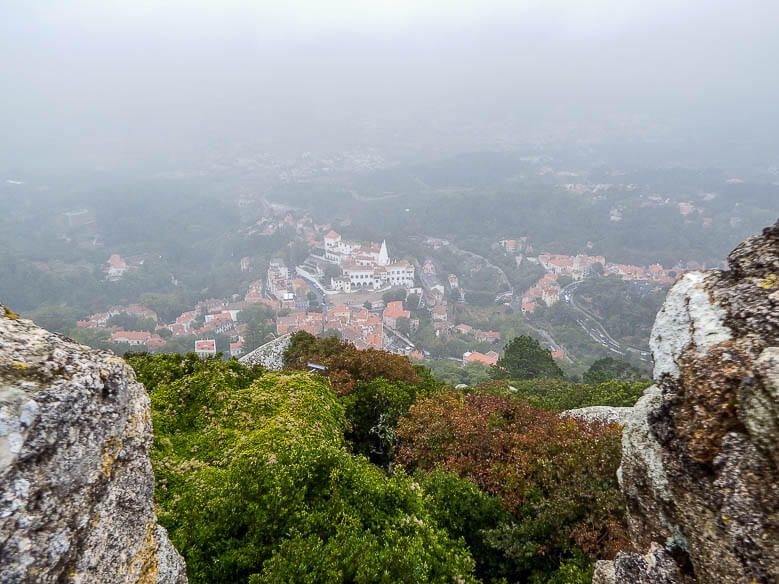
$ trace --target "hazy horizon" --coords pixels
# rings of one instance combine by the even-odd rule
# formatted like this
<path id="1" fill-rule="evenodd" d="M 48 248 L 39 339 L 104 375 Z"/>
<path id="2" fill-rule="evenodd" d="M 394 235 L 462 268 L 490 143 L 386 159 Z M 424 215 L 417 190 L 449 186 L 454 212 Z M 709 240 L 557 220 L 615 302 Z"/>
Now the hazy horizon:
<path id="1" fill-rule="evenodd" d="M 149 164 L 191 164 L 213 155 L 244 151 L 278 153 L 312 150 L 332 151 L 373 147 L 394 153 L 411 152 L 447 153 L 534 143 L 687 142 L 721 150 L 748 145 L 769 149 L 777 145 L 779 82 L 774 63 L 779 50 L 779 5 L 767 2 L 652 2 L 602 0 L 585 3 L 556 1 L 416 2 L 156 2 L 113 3 L 78 0 L 67 2 L 11 2 L 0 8 L 0 88 L 5 96 L 0 121 L 4 137 L 0 165 L 7 168 L 120 169 Z"/>

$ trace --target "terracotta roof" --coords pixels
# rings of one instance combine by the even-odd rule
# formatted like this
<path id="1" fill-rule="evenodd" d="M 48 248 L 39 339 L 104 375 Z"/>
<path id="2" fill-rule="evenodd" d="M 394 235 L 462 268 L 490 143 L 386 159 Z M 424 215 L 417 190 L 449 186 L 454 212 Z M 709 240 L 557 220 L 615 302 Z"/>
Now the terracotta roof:
<path id="1" fill-rule="evenodd" d="M 195 340 L 195 351 L 216 351 L 216 341 L 213 339 L 207 339 L 203 340 Z"/>
<path id="2" fill-rule="evenodd" d="M 497 353 L 491 351 L 487 355 L 479 352 L 466 352 L 463 356 L 463 363 L 480 363 L 488 365 L 495 365 L 497 361 L 498 357 Z"/>
<path id="3" fill-rule="evenodd" d="M 383 313 L 384 317 L 394 318 L 409 317 L 410 313 L 403 309 L 403 305 L 402 301 L 393 301 L 388 303 Z"/>
<path id="4" fill-rule="evenodd" d="M 126 268 L 127 266 L 126 262 L 122 259 L 120 255 L 116 254 L 112 254 L 109 258 L 107 263 L 108 263 L 110 267 L 120 269 Z"/>

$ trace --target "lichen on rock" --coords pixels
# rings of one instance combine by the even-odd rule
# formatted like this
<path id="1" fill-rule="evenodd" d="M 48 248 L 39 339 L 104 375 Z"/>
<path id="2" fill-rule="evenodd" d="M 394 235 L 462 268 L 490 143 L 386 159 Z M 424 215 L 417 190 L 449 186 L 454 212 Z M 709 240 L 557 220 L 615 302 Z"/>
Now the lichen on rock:
<path id="1" fill-rule="evenodd" d="M 590 406 L 588 407 L 578 408 L 565 411 L 561 413 L 561 417 L 570 417 L 583 420 L 589 422 L 600 422 L 624 424 L 627 417 L 632 414 L 632 407 L 598 406 Z"/>
<path id="2" fill-rule="evenodd" d="M 157 524 L 153 506 L 153 476 L 148 453 L 151 443 L 149 398 L 124 361 L 105 351 L 96 351 L 46 331 L 0 305 L 0 581 L 4 583 L 72 582 L 77 583 L 186 583 L 184 562 L 171 544 L 164 529 Z"/>
<path id="3" fill-rule="evenodd" d="M 628 521 L 632 548 L 619 553 L 613 562 L 599 562 L 593 580 L 597 584 L 646 582 L 660 584 L 685 583 L 775 583 L 779 577 L 779 320 L 779 222 L 738 246 L 728 257 L 729 270 L 688 273 L 672 288 L 653 328 L 650 342 L 655 362 L 655 385 L 647 390 L 627 420 L 623 434 L 623 458 L 618 477 L 628 502 Z"/>

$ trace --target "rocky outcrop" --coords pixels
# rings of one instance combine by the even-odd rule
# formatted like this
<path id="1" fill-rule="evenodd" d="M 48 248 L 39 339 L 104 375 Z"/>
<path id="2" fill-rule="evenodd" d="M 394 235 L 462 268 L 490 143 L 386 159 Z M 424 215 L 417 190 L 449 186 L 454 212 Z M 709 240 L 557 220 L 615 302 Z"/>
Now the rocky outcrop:
<path id="1" fill-rule="evenodd" d="M 292 335 L 291 333 L 277 338 L 259 347 L 248 353 L 239 359 L 240 362 L 247 365 L 259 365 L 271 371 L 280 371 L 283 367 L 283 355 L 290 343 Z"/>
<path id="2" fill-rule="evenodd" d="M 613 562 L 598 562 L 593 581 L 597 584 L 615 583 L 750 583 L 775 583 L 779 577 L 779 223 L 746 241 L 730 254 L 726 271 L 688 273 L 675 284 L 655 322 L 650 342 L 655 362 L 654 385 L 647 390 L 628 417 L 623 434 L 623 456 L 619 474 L 620 484 L 628 502 L 628 523 L 633 549 L 621 552 Z"/>
<path id="3" fill-rule="evenodd" d="M 149 398 L 124 361 L 108 352 L 95 351 L 42 329 L 0 306 L 0 581 L 4 583 L 186 583 L 183 560 L 170 543 L 166 531 L 157 524 L 153 506 L 154 481 L 148 453 L 152 440 Z"/>
<path id="4" fill-rule="evenodd" d="M 564 411 L 560 415 L 563 417 L 570 417 L 582 420 L 588 422 L 600 422 L 624 424 L 627 418 L 632 412 L 632 407 L 594 406 L 588 406 L 590 407 L 578 408 Z"/>

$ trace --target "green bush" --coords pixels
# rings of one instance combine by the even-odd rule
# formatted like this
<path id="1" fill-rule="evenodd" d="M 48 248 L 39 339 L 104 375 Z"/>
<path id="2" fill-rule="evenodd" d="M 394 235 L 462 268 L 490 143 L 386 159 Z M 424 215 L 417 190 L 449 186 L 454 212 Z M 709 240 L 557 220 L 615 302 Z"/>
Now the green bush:
<path id="1" fill-rule="evenodd" d="M 345 437 L 352 443 L 354 452 L 367 456 L 371 461 L 380 466 L 387 467 L 392 459 L 396 442 L 395 430 L 399 419 L 415 401 L 417 388 L 412 385 L 401 382 L 394 383 L 381 378 L 366 382 L 359 382 L 352 393 L 342 398 L 345 406 L 349 427 Z"/>
<path id="2" fill-rule="evenodd" d="M 502 552 L 486 541 L 490 531 L 512 522 L 512 516 L 504 510 L 500 498 L 484 492 L 473 482 L 441 469 L 417 473 L 424 492 L 429 499 L 433 515 L 438 524 L 445 529 L 451 537 L 457 539 L 461 538 L 465 541 L 476 561 L 476 572 L 481 579 L 488 582 L 493 582 L 509 576 L 515 571 L 513 566 L 508 563 Z"/>
<path id="3" fill-rule="evenodd" d="M 633 381 L 641 379 L 643 376 L 639 370 L 628 363 L 611 357 L 605 357 L 595 361 L 583 375 L 583 381 L 587 383 L 600 383 L 612 380 L 628 380 Z"/>
<path id="4" fill-rule="evenodd" d="M 348 454 L 343 437 L 347 427 L 344 406 L 325 379 L 300 372 L 264 373 L 232 361 L 196 361 L 188 357 L 133 355 L 130 361 L 151 392 L 155 438 L 152 454 L 160 521 L 169 531 L 173 543 L 186 559 L 190 582 L 473 582 L 474 563 L 464 543 L 450 537 L 437 523 L 419 485 L 401 471 L 389 476 L 362 457 Z"/>
<path id="5" fill-rule="evenodd" d="M 536 407 L 547 410 L 559 411 L 599 405 L 617 407 L 632 407 L 651 383 L 650 381 L 627 381 L 611 380 L 596 384 L 583 384 L 560 379 L 535 379 L 522 381 L 499 381 L 487 382 L 469 389 L 470 392 L 485 393 L 511 397 L 522 401 L 526 401 Z"/>

